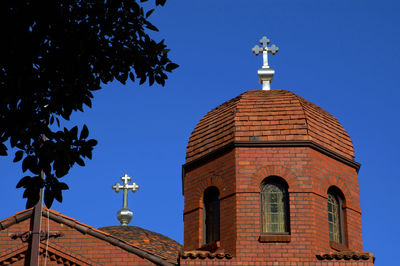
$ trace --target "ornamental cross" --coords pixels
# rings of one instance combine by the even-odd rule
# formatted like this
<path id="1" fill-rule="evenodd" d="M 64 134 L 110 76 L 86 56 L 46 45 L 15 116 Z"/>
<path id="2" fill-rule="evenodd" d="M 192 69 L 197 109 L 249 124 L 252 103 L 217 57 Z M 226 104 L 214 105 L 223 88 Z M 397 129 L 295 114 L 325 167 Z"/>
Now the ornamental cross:
<path id="1" fill-rule="evenodd" d="M 131 181 L 131 177 L 126 174 L 120 179 L 124 182 L 122 186 L 118 181 L 112 188 L 113 188 L 117 194 L 122 188 L 123 192 L 123 208 L 127 208 L 128 202 L 128 191 L 131 190 L 134 194 L 139 188 L 139 187 L 134 181 L 130 186 L 129 183 Z"/>
<path id="2" fill-rule="evenodd" d="M 263 64 L 262 68 L 269 68 L 268 63 L 268 53 L 270 53 L 273 55 L 274 55 L 278 52 L 279 48 L 273 44 L 269 47 L 267 46 L 270 42 L 270 40 L 265 36 L 259 41 L 262 46 L 263 47 L 258 47 L 260 46 L 256 45 L 252 48 L 252 52 L 256 55 L 257 55 L 262 52 L 263 54 Z"/>

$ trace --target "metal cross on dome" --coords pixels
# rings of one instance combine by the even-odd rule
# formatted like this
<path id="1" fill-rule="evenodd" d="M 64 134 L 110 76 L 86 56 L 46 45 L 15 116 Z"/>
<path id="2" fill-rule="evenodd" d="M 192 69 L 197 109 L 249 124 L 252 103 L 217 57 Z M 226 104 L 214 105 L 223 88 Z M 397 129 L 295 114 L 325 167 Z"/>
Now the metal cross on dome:
<path id="1" fill-rule="evenodd" d="M 270 44 L 270 40 L 265 36 L 264 35 L 260 41 L 259 41 L 262 46 L 263 47 L 258 47 L 260 46 L 256 45 L 252 48 L 252 52 L 256 55 L 257 55 L 262 52 L 263 54 L 263 64 L 262 68 L 269 68 L 268 63 L 268 53 L 270 53 L 273 55 L 277 53 L 279 49 L 278 47 L 273 44 L 269 47 L 268 46 L 269 42 Z"/>
<path id="2" fill-rule="evenodd" d="M 117 213 L 117 217 L 121 224 L 122 225 L 127 225 L 131 220 L 133 215 L 132 211 L 128 208 L 128 192 L 130 189 L 133 193 L 136 192 L 139 188 L 139 186 L 134 182 L 131 184 L 128 183 L 131 181 L 131 177 L 126 174 L 120 179 L 124 182 L 122 185 L 118 182 L 111 188 L 117 193 L 121 190 L 123 190 L 123 207 Z"/>

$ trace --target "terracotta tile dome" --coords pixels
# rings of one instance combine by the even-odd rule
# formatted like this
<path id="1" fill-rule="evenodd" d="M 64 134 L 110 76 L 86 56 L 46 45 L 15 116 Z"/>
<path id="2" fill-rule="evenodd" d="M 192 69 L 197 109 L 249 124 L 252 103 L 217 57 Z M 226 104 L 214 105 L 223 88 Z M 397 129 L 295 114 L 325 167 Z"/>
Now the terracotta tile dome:
<path id="1" fill-rule="evenodd" d="M 335 117 L 316 105 L 289 91 L 283 90 L 250 90 L 226 102 L 207 113 L 200 121 L 192 132 L 187 146 L 186 161 L 188 163 L 235 141 L 262 141 L 266 142 L 281 141 L 311 141 L 350 160 L 354 160 L 354 153 L 351 139 L 347 133 Z"/>
<path id="2" fill-rule="evenodd" d="M 178 255 L 182 247 L 179 243 L 172 239 L 168 237 L 158 233 L 154 232 L 135 226 L 108 226 L 106 227 L 99 228 L 99 230 L 106 232 L 113 236 L 123 240 L 134 246 L 151 254 L 161 257 L 171 263 L 177 264 Z"/>

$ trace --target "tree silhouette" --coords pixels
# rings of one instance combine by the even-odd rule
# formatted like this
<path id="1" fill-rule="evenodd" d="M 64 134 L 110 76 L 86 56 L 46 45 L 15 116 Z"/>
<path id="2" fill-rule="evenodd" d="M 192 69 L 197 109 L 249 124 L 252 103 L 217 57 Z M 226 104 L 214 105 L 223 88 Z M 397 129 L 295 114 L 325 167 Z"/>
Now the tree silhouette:
<path id="1" fill-rule="evenodd" d="M 168 58 L 168 50 L 163 41 L 157 42 L 150 38 L 146 31 L 157 31 L 156 27 L 149 22 L 148 18 L 154 10 L 144 11 L 140 4 L 133 0 L 48 0 L 34 1 L 5 0 L 0 2 L 0 29 L 2 49 L 0 51 L 0 155 L 8 156 L 7 143 L 17 150 L 15 154 L 14 162 L 22 161 L 22 171 L 30 173 L 19 181 L 17 188 L 24 187 L 23 197 L 27 199 L 27 209 L 38 202 L 40 189 L 44 187 L 44 203 L 50 208 L 54 199 L 62 202 L 62 190 L 68 189 L 67 185 L 59 181 L 76 164 L 84 166 L 84 158 L 92 159 L 92 151 L 97 142 L 93 139 L 88 139 L 89 131 L 85 124 L 79 133 L 77 127 L 61 129 L 61 121 L 70 119 L 71 113 L 75 111 L 83 111 L 83 105 L 91 107 L 93 96 L 92 91 L 97 90 L 114 79 L 124 84 L 128 78 L 141 84 L 147 80 L 150 86 L 155 82 L 164 86 L 167 77 L 166 72 L 170 72 L 178 66 Z M 156 6 L 165 4 L 165 0 L 155 0 Z"/>

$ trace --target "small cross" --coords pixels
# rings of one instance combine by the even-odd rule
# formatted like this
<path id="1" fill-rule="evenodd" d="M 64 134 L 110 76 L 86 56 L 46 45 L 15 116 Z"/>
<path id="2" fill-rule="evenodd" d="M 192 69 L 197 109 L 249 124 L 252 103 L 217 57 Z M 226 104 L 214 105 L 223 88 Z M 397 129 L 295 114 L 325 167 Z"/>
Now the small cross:
<path id="1" fill-rule="evenodd" d="M 127 208 L 128 202 L 128 191 L 131 190 L 134 194 L 139 188 L 139 187 L 134 181 L 130 186 L 129 183 L 131 181 L 131 177 L 129 177 L 126 173 L 122 178 L 121 176 L 121 180 L 124 181 L 124 184 L 122 185 L 118 182 L 112 187 L 115 192 L 118 193 L 121 188 L 123 191 L 123 208 Z"/>
<path id="2" fill-rule="evenodd" d="M 273 44 L 269 47 L 267 46 L 270 42 L 270 40 L 265 36 L 259 41 L 262 46 L 263 47 L 258 47 L 260 46 L 256 45 L 252 48 L 252 52 L 256 55 L 257 55 L 262 52 L 263 54 L 263 64 L 262 68 L 269 68 L 268 63 L 268 53 L 270 53 L 273 55 L 277 53 L 279 49 L 278 47 Z"/>
<path id="3" fill-rule="evenodd" d="M 267 46 L 270 42 L 270 40 L 265 36 L 264 35 L 260 41 L 260 44 L 262 44 L 263 48 L 266 48 Z"/>

